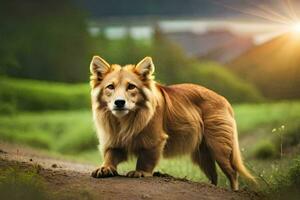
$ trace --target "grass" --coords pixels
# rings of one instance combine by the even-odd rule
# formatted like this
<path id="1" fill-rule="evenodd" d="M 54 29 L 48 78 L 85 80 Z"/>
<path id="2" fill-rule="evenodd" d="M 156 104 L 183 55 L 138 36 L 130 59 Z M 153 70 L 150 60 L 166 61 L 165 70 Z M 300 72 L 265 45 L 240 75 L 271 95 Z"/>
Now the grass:
<path id="1" fill-rule="evenodd" d="M 11 167 L 5 168 L 0 170 L 0 194 L 2 199 L 18 200 L 20 199 L 29 200 L 33 199 L 38 200 L 44 200 L 49 199 L 46 191 L 44 179 L 38 175 L 35 169 L 32 169 L 28 171 L 24 171 L 15 167 L 16 168 Z"/>
<path id="2" fill-rule="evenodd" d="M 63 112 L 49 112 L 29 113 L 25 113 L 6 116 L 0 116 L 0 134 L 1 138 L 7 141 L 12 142 L 24 143 L 32 146 L 59 152 L 64 153 L 75 153 L 91 149 L 95 149 L 97 144 L 96 134 L 94 132 L 90 111 L 75 111 Z"/>
<path id="3" fill-rule="evenodd" d="M 89 88 L 88 84 L 76 84 L 56 83 L 52 83 L 44 81 L 28 80 L 16 79 L 10 78 L 0 77 L 0 113 L 13 113 L 17 111 L 24 111 L 28 110 L 32 111 L 53 110 L 70 110 L 88 108 L 90 104 L 89 92 Z"/>
<path id="4" fill-rule="evenodd" d="M 97 150 L 98 143 L 92 121 L 92 116 L 89 110 L 78 110 L 76 111 L 47 111 L 35 113 L 22 112 L 10 115 L 0 115 L 0 139 L 10 142 L 26 144 L 32 146 L 57 154 L 62 154 L 74 159 L 96 164 L 101 164 L 101 158 Z M 276 181 L 271 176 L 281 170 L 289 166 L 292 156 L 284 155 L 282 159 L 274 158 L 267 160 L 259 160 L 255 158 L 254 153 L 256 148 L 267 148 L 260 144 L 268 143 L 272 143 L 278 138 L 278 134 L 271 131 L 285 124 L 285 131 L 290 133 L 293 137 L 299 138 L 299 131 L 300 108 L 300 102 L 277 102 L 279 103 L 257 104 L 246 104 L 234 106 L 239 132 L 242 152 L 247 161 L 246 163 L 256 175 L 266 177 L 268 183 Z M 198 167 L 193 165 L 189 158 L 184 157 L 171 160 L 162 160 L 156 170 L 171 174 L 177 177 L 186 178 L 197 181 L 202 180 L 206 180 L 205 176 L 199 171 Z M 124 173 L 135 168 L 134 160 L 120 165 L 120 173 Z M 222 186 L 228 184 L 223 175 L 219 178 Z M 291 144 L 287 133 L 283 139 L 289 141 L 287 144 Z M 276 153 L 280 153 L 276 147 Z M 300 153 L 297 149 L 294 153 Z M 267 184 L 262 183 L 267 187 Z"/>
<path id="5" fill-rule="evenodd" d="M 57 190 L 51 181 L 49 183 L 48 177 L 44 175 L 50 172 L 41 172 L 42 168 L 39 164 L 24 166 L 26 165 L 20 165 L 17 163 L 10 163 L 6 166 L 7 163 L 1 163 L 0 170 L 0 193 L 1 199 L 14 200 L 40 200 L 63 199 L 61 200 L 70 199 L 95 199 L 87 193 L 86 193 L 85 189 L 78 189 L 75 191 L 69 192 L 70 188 L 68 186 L 59 188 L 63 190 Z M 58 183 L 61 177 L 53 177 Z"/>
<path id="6" fill-rule="evenodd" d="M 269 188 L 264 191 L 266 195 L 270 198 L 268 199 L 280 200 L 284 199 L 297 200 L 299 199 L 300 189 L 300 158 L 299 156 L 289 161 L 289 165 L 283 170 L 279 171 L 282 173 L 274 173 L 274 180 L 269 187 Z"/>
<path id="7" fill-rule="evenodd" d="M 299 122 L 300 116 L 300 101 L 282 101 L 284 102 L 273 103 L 251 104 L 243 104 L 235 107 L 235 113 L 238 127 L 240 135 L 250 133 L 256 129 L 260 127 L 268 126 L 271 132 L 274 128 L 278 128 L 285 124 L 286 129 L 290 126 L 294 126 L 295 123 Z"/>

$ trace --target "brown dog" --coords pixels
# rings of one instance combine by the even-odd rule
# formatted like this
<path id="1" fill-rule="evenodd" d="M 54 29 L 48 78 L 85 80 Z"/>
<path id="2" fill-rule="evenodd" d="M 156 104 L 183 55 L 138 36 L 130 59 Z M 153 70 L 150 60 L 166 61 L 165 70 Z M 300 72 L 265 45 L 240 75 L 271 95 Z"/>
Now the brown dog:
<path id="1" fill-rule="evenodd" d="M 136 170 L 129 172 L 127 177 L 143 177 L 152 176 L 153 170 L 162 156 L 166 158 L 178 155 L 190 154 L 192 159 L 203 171 L 213 184 L 217 185 L 216 161 L 230 181 L 232 190 L 238 190 L 238 172 L 251 180 L 255 180 L 244 166 L 241 158 L 235 121 L 232 108 L 226 99 L 212 91 L 201 86 L 192 84 L 181 84 L 169 86 L 163 86 L 157 83 L 153 79 L 154 66 L 151 57 L 146 57 L 136 65 L 127 65 L 123 67 L 119 65 L 111 65 L 98 56 L 94 56 L 90 65 L 91 74 L 92 104 L 93 116 L 104 160 L 102 166 L 93 172 L 92 176 L 97 178 L 117 175 L 117 165 L 126 160 L 129 154 L 137 156 Z"/>

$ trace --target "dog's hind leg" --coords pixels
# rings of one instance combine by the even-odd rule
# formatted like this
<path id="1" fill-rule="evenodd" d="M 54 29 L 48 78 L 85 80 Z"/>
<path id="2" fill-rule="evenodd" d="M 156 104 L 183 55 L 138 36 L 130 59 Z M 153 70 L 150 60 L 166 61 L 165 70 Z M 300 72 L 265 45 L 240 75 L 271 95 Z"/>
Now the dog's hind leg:
<path id="1" fill-rule="evenodd" d="M 217 158 L 217 162 L 220 167 L 229 180 L 230 181 L 230 185 L 232 190 L 237 191 L 239 186 L 238 185 L 238 174 L 236 170 L 232 167 L 231 162 L 229 159 L 219 158 Z"/>
<path id="2" fill-rule="evenodd" d="M 236 168 L 232 164 L 233 147 L 234 139 L 234 135 L 232 122 L 229 120 L 217 118 L 206 122 L 206 126 L 204 132 L 204 136 L 206 140 L 207 145 L 219 166 L 224 173 L 230 181 L 231 189 L 234 190 L 238 190 L 238 174 Z"/>
<path id="3" fill-rule="evenodd" d="M 207 177 L 211 182 L 212 184 L 217 185 L 218 180 L 218 176 L 217 174 L 215 160 L 207 146 L 205 142 L 205 138 L 203 138 L 199 147 L 192 155 L 192 159 L 195 163 L 199 165 L 200 169 L 204 172 Z"/>

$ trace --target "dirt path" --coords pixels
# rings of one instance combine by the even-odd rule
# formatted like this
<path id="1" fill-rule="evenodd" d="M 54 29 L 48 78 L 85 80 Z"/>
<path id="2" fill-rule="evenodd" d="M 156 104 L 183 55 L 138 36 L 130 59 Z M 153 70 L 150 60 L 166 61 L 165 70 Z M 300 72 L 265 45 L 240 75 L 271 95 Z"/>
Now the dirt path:
<path id="1" fill-rule="evenodd" d="M 120 199 L 124 200 L 131 199 L 161 199 L 184 200 L 188 199 L 207 200 L 218 199 L 227 200 L 240 200 L 260 199 L 255 193 L 245 191 L 233 192 L 226 189 L 217 187 L 203 183 L 198 183 L 185 180 L 176 179 L 171 177 L 159 177 L 135 179 L 123 177 L 117 177 L 101 179 L 97 179 L 90 177 L 90 172 L 96 167 L 89 165 L 83 164 L 52 158 L 46 155 L 41 154 L 31 149 L 4 144 L 0 144 L 0 169 L 10 166 L 18 166 L 18 168 L 25 171 L 30 168 L 37 167 L 39 175 L 45 179 L 47 184 L 47 188 L 51 191 L 62 194 L 68 199 Z"/>

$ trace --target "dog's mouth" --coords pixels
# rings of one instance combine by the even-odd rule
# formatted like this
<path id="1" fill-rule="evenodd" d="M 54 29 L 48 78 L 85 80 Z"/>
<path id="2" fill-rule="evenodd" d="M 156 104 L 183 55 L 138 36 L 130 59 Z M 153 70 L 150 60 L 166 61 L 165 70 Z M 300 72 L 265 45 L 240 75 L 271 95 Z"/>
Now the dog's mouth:
<path id="1" fill-rule="evenodd" d="M 112 110 L 112 114 L 118 118 L 122 118 L 123 117 L 129 113 L 129 109 L 123 108 L 115 108 Z"/>
<path id="2" fill-rule="evenodd" d="M 128 111 L 128 109 L 124 108 L 114 108 L 113 111 Z"/>

